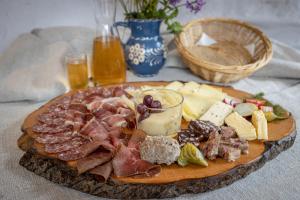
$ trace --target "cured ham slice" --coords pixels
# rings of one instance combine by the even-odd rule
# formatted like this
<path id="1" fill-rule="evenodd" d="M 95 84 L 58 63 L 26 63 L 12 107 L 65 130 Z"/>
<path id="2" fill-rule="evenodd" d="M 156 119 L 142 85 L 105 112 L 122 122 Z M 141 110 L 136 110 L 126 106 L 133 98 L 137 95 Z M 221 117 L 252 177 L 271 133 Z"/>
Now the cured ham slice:
<path id="1" fill-rule="evenodd" d="M 81 174 L 87 171 L 105 163 L 111 160 L 112 156 L 112 153 L 110 152 L 103 152 L 99 151 L 101 152 L 95 152 L 88 156 L 88 157 L 81 159 L 77 161 L 77 169 L 79 174 Z"/>
<path id="2" fill-rule="evenodd" d="M 80 134 L 81 134 L 85 136 L 88 136 L 94 139 L 94 140 L 98 140 L 102 141 L 108 138 L 107 129 L 106 131 L 105 127 L 94 118 L 93 118 L 81 129 Z"/>
<path id="3" fill-rule="evenodd" d="M 122 115 L 116 114 L 115 115 L 111 115 L 104 118 L 102 120 L 108 124 L 109 126 L 114 127 L 126 127 L 127 123 L 127 122 Z"/>
<path id="4" fill-rule="evenodd" d="M 145 140 L 146 136 L 146 135 L 143 131 L 139 130 L 134 130 L 134 131 L 129 141 L 128 142 L 128 148 L 133 148 L 139 150 L 140 144 Z"/>
<path id="5" fill-rule="evenodd" d="M 103 165 L 98 166 L 90 171 L 88 171 L 92 174 L 93 174 L 97 175 L 100 180 L 101 181 L 106 182 L 111 174 L 113 170 L 112 164 L 113 163 L 109 162 Z"/>
<path id="6" fill-rule="evenodd" d="M 93 114 L 96 118 L 98 120 L 102 120 L 102 118 L 104 118 L 108 116 L 113 115 L 113 113 L 109 111 L 102 108 L 100 108 L 94 112 L 93 113 Z"/>
<path id="7" fill-rule="evenodd" d="M 123 95 L 127 95 L 127 94 L 123 88 L 121 87 L 114 87 L 112 90 L 113 96 L 115 97 L 119 97 Z"/>
<path id="8" fill-rule="evenodd" d="M 112 161 L 113 171 L 114 169 L 114 174 L 117 176 L 133 176 L 137 175 L 148 176 L 152 176 L 159 173 L 161 169 L 159 165 L 154 165 L 146 161 L 140 159 L 139 151 L 135 149 L 126 147 L 122 144 L 119 149 Z"/>
<path id="9" fill-rule="evenodd" d="M 67 161 L 76 160 L 80 159 L 85 157 L 96 150 L 101 146 L 103 142 L 101 141 L 91 141 L 93 142 L 86 143 L 77 148 L 74 148 L 68 151 L 62 152 L 58 154 L 58 158 L 61 160 Z"/>
<path id="10" fill-rule="evenodd" d="M 45 152 L 50 153 L 57 153 L 67 151 L 74 148 L 78 147 L 87 142 L 84 138 L 80 137 L 75 137 L 70 140 L 61 143 L 47 144 L 45 146 Z"/>

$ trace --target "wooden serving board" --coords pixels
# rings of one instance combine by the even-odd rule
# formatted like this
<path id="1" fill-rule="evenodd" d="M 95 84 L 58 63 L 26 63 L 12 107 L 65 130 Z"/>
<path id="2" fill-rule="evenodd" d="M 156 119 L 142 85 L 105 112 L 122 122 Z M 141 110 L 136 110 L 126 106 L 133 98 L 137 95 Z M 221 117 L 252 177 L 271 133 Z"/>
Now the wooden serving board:
<path id="1" fill-rule="evenodd" d="M 32 113 L 26 118 L 22 126 L 23 135 L 18 140 L 18 146 L 26 152 L 20 161 L 20 164 L 29 170 L 49 180 L 83 192 L 103 197 L 128 199 L 139 198 L 162 198 L 173 197 L 188 193 L 198 193 L 213 190 L 228 185 L 239 179 L 244 177 L 263 166 L 267 161 L 272 159 L 280 153 L 293 145 L 296 135 L 295 119 L 291 116 L 284 120 L 268 123 L 269 135 L 269 140 L 264 142 L 254 141 L 249 141 L 249 154 L 240 156 L 242 157 L 234 162 L 228 162 L 222 159 L 217 159 L 213 161 L 208 161 L 209 166 L 205 168 L 200 166 L 192 165 L 185 167 L 181 167 L 175 164 L 168 166 L 163 165 L 161 172 L 158 176 L 146 178 L 112 177 L 105 183 L 99 182 L 95 176 L 87 173 L 77 176 L 76 170 L 73 168 L 74 162 L 63 162 L 50 155 L 42 155 L 42 152 L 37 153 L 37 149 L 32 147 L 32 139 L 35 135 L 30 128 L 37 122 L 37 116 L 46 110 L 53 100 Z M 230 87 L 222 87 L 223 91 L 233 97 L 242 98 L 250 97 L 250 94 L 242 91 L 236 90 Z M 140 82 L 126 83 L 126 85 L 134 86 L 149 85 L 155 86 L 160 85 L 164 85 L 169 82 Z M 184 121 L 183 127 L 187 125 Z M 61 98 L 62 96 L 56 98 Z"/>

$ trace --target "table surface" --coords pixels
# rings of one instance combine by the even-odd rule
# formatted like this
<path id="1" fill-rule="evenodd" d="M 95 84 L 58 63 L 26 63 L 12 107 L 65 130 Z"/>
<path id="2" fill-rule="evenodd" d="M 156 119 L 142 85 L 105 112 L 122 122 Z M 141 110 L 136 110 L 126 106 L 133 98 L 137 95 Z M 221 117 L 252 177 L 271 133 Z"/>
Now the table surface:
<path id="1" fill-rule="evenodd" d="M 57 185 L 46 180 L 30 172 L 19 166 L 18 161 L 23 153 L 16 145 L 16 140 L 21 134 L 20 127 L 25 117 L 31 112 L 46 102 L 37 103 L 27 102 L 17 102 L 15 103 L 4 103 L 0 104 L 0 139 L 1 143 L 0 148 L 0 161 L 3 165 L 0 165 L 0 199 L 85 199 L 99 199 L 99 198 Z M 178 197 L 178 199 L 196 199 L 200 198 L 211 199 L 298 199 L 300 192 L 300 169 L 300 146 L 298 137 L 295 142 L 294 146 L 281 154 L 273 160 L 269 162 L 262 168 L 243 179 L 234 183 L 227 187 L 210 192 L 201 194 L 191 194 Z M 243 89 L 249 92 L 254 92 L 263 91 L 267 93 L 267 97 L 274 101 L 282 100 L 282 95 L 286 95 L 287 99 L 280 102 L 292 112 L 296 119 L 299 128 L 300 119 L 300 109 L 296 102 L 299 100 L 299 96 L 292 93 L 299 92 L 300 87 L 297 85 L 293 87 L 287 85 L 293 85 L 294 81 L 282 83 L 282 80 L 264 80 L 264 78 L 249 78 L 232 85 L 239 89 Z M 155 80 L 166 80 L 166 77 L 176 80 L 189 80 L 202 81 L 185 69 L 164 68 L 157 77 L 144 79 L 136 77 L 130 72 L 128 72 L 128 81 Z M 266 86 L 271 83 L 273 87 L 260 87 L 262 84 Z"/>

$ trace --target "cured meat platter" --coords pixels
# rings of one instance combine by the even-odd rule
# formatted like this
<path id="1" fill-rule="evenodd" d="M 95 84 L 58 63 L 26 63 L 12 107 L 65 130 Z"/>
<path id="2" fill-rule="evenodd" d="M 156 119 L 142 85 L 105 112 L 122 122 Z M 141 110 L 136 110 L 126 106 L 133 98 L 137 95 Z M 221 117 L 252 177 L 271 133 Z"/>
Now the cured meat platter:
<path id="1" fill-rule="evenodd" d="M 195 118 L 194 111 L 187 110 L 194 103 L 189 104 L 190 94 L 184 93 L 182 120 L 180 114 L 180 129 L 176 135 L 152 135 L 151 130 L 156 134 L 164 128 L 155 129 L 152 123 L 156 122 L 159 128 L 159 123 L 150 117 L 169 113 L 169 111 L 159 113 L 154 105 L 154 110 L 151 115 L 142 110 L 147 103 L 135 108 L 136 102 L 130 106 L 120 106 L 117 97 L 125 96 L 120 88 L 127 88 L 126 95 L 131 96 L 130 90 L 145 87 L 145 91 L 158 90 L 165 86 L 182 84 L 183 83 L 158 82 L 133 82 L 120 85 L 112 85 L 84 91 L 72 91 L 52 100 L 29 115 L 25 120 L 21 129 L 23 133 L 18 140 L 18 146 L 25 152 L 20 161 L 20 165 L 36 174 L 61 185 L 93 195 L 109 198 L 136 199 L 155 198 L 169 198 L 188 193 L 201 193 L 226 186 L 244 177 L 263 166 L 266 162 L 274 158 L 281 152 L 292 146 L 296 137 L 295 121 L 291 114 L 276 120 L 270 119 L 269 115 L 265 115 L 268 120 L 267 127 L 261 125 L 253 113 L 271 106 L 261 105 L 257 106 L 255 111 L 251 112 L 255 139 L 250 135 L 252 124 L 245 136 L 239 129 L 240 124 L 250 121 L 247 113 L 250 107 L 244 103 L 239 102 L 240 106 L 233 105 L 234 100 L 240 100 L 257 103 L 251 94 L 228 87 L 204 86 L 210 90 L 196 89 L 203 94 L 212 94 L 212 88 L 222 92 L 222 101 L 233 107 L 220 122 L 221 111 L 213 118 L 204 119 L 207 113 Z M 162 140 L 169 145 L 172 150 L 163 160 L 154 154 L 150 156 L 152 147 L 158 151 L 159 147 L 154 147 L 153 144 L 157 144 Z M 202 125 L 209 128 L 207 139 L 202 135 L 195 136 L 195 130 Z M 234 135 L 226 141 L 233 141 L 232 144 L 221 146 L 225 143 L 225 130 L 231 130 Z M 215 138 L 219 138 L 217 152 L 214 156 L 211 148 L 215 148 Z M 234 124 L 231 119 L 241 120 L 236 115 L 245 117 L 241 122 Z M 100 112 L 98 107 L 104 108 L 103 102 L 110 102 L 109 106 L 105 104 L 105 109 Z M 213 106 L 209 106 L 205 111 L 213 110 L 214 104 L 219 102 L 212 102 Z M 72 113 L 64 111 L 72 109 L 77 111 Z M 110 107 L 112 98 L 115 108 Z M 188 152 L 198 152 L 195 154 L 187 153 L 182 150 L 184 149 Z M 110 114 L 102 117 L 110 109 Z M 196 155 L 199 157 L 190 157 L 186 155 Z M 176 112 L 171 112 L 170 116 L 174 116 Z M 151 125 L 149 130 L 145 122 Z M 211 102 L 208 98 L 203 102 Z M 94 120 L 101 118 L 101 122 Z M 94 94 L 100 91 L 101 95 Z M 81 99 L 80 101 L 73 102 L 71 101 Z M 118 114 L 112 117 L 111 113 Z M 214 128 L 216 135 L 212 134 Z M 148 150 L 146 141 L 150 147 Z M 269 130 L 264 133 L 263 129 Z M 111 136 L 109 141 L 107 135 Z M 196 107 L 190 110 L 197 110 Z M 247 107 L 242 109 L 237 107 Z M 57 114 L 53 118 L 53 113 Z"/>

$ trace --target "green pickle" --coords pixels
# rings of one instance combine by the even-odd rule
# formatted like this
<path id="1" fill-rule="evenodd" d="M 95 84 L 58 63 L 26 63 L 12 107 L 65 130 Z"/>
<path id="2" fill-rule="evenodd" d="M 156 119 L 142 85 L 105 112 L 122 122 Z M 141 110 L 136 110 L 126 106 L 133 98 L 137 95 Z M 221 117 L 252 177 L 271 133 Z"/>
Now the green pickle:
<path id="1" fill-rule="evenodd" d="M 184 146 L 181 150 L 180 155 L 177 161 L 180 166 L 185 166 L 189 164 L 190 163 L 204 166 L 208 166 L 208 164 L 201 152 L 196 146 L 190 143 L 188 143 L 184 145 Z"/>

